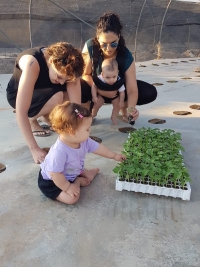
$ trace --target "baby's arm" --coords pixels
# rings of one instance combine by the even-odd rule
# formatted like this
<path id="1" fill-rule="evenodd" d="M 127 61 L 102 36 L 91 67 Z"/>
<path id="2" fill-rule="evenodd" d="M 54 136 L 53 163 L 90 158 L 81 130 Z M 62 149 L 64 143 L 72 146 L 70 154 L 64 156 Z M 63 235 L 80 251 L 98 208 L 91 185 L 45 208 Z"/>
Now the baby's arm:
<path id="1" fill-rule="evenodd" d="M 71 184 L 70 182 L 66 180 L 65 175 L 64 177 L 63 173 L 54 172 L 50 172 L 50 176 L 51 176 L 53 181 L 57 187 L 58 187 L 63 191 L 67 193 L 73 198 L 76 196 L 78 196 L 80 193 L 80 187 L 79 187 L 75 184 Z"/>
<path id="2" fill-rule="evenodd" d="M 92 96 L 92 100 L 95 104 L 96 103 L 98 102 L 97 93 L 97 88 L 95 84 L 93 82 L 91 89 Z"/>
<path id="3" fill-rule="evenodd" d="M 106 158 L 113 159 L 117 161 L 121 161 L 122 162 L 126 159 L 125 155 L 116 153 L 110 150 L 106 147 L 104 145 L 100 144 L 98 148 L 93 153 Z"/>
<path id="4" fill-rule="evenodd" d="M 124 108 L 124 105 L 125 93 L 126 92 L 123 91 L 119 92 L 119 106 L 120 108 Z"/>

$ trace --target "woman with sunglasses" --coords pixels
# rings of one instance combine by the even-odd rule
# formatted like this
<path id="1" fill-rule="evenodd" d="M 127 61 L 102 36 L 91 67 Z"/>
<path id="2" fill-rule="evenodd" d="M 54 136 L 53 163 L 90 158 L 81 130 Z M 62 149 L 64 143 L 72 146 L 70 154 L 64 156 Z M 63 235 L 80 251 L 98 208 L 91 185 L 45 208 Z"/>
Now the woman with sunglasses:
<path id="1" fill-rule="evenodd" d="M 34 137 L 34 136 L 43 137 L 50 135 L 50 131 L 39 125 L 37 119 L 42 116 L 45 122 L 50 126 L 50 122 L 48 116 L 55 106 L 68 99 L 73 102 L 81 104 L 80 76 L 83 74 L 84 63 L 81 52 L 70 44 L 65 42 L 59 42 L 46 47 L 37 47 L 26 50 L 19 54 L 15 62 L 14 72 L 7 86 L 7 99 L 10 105 L 16 109 L 17 122 L 22 133 L 28 145 L 33 157 L 35 163 L 41 163 L 46 155 L 46 152 L 39 147 Z"/>
<path id="2" fill-rule="evenodd" d="M 96 77 L 101 73 L 101 64 L 104 59 L 116 59 L 119 66 L 119 76 L 124 80 L 125 88 L 125 108 L 121 109 L 122 116 L 121 117 L 123 120 L 128 121 L 133 125 L 139 114 L 136 105 L 141 105 L 149 103 L 155 100 L 157 96 L 156 88 L 150 84 L 142 81 L 136 80 L 135 65 L 133 57 L 131 53 L 125 45 L 125 41 L 122 35 L 122 24 L 118 15 L 114 13 L 106 13 L 98 19 L 96 27 L 96 37 L 87 41 L 82 51 L 85 62 L 85 70 L 81 80 L 82 96 L 82 103 L 85 103 L 89 100 L 91 100 L 91 88 L 93 81 L 97 81 Z M 98 93 L 107 98 L 114 98 L 117 94 L 117 89 L 115 86 L 108 91 L 98 87 Z"/>

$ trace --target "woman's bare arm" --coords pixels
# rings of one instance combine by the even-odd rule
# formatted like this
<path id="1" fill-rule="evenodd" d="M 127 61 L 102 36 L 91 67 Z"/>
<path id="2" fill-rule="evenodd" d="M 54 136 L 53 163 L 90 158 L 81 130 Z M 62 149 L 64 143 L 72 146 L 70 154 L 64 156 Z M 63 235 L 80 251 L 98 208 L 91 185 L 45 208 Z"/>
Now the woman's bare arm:
<path id="1" fill-rule="evenodd" d="M 21 77 L 20 78 L 17 96 L 16 103 L 16 115 L 18 124 L 21 131 L 30 149 L 33 156 L 35 162 L 38 163 L 43 160 L 43 157 L 47 154 L 41 149 L 40 149 L 36 142 L 32 133 L 32 132 L 28 117 L 28 111 L 30 107 L 35 83 L 38 77 L 40 69 L 37 61 L 33 56 L 29 55 L 25 55 L 20 59 L 19 64 L 19 66 L 22 71 Z"/>
<path id="2" fill-rule="evenodd" d="M 67 85 L 67 90 L 69 101 L 79 104 L 81 104 L 81 91 L 80 78 L 77 78 L 76 81 L 72 82 L 68 82 Z"/>
<path id="3" fill-rule="evenodd" d="M 137 89 L 136 75 L 135 64 L 134 61 L 125 73 L 126 88 L 127 92 L 128 100 L 128 108 L 133 107 L 134 109 L 136 105 L 138 100 L 138 87 Z"/>
<path id="4" fill-rule="evenodd" d="M 91 87 L 93 83 L 92 74 L 92 64 L 89 54 L 86 43 L 85 45 L 82 52 L 83 57 L 85 65 L 84 72 L 82 77 L 83 81 L 84 79 Z"/>

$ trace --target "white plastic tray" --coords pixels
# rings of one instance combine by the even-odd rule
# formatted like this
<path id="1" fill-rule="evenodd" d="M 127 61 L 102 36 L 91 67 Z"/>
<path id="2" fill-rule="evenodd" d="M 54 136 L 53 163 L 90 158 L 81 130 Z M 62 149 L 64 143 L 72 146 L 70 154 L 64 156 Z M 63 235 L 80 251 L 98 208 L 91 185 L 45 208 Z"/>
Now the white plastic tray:
<path id="1" fill-rule="evenodd" d="M 160 186 L 154 185 L 156 186 L 151 185 L 138 183 L 122 181 L 119 181 L 119 177 L 117 177 L 116 182 L 116 190 L 120 191 L 124 190 L 138 192 L 152 194 L 160 195 L 169 197 L 180 198 L 184 200 L 190 200 L 191 190 L 190 184 L 188 182 L 187 185 L 187 190 L 171 188 Z"/>

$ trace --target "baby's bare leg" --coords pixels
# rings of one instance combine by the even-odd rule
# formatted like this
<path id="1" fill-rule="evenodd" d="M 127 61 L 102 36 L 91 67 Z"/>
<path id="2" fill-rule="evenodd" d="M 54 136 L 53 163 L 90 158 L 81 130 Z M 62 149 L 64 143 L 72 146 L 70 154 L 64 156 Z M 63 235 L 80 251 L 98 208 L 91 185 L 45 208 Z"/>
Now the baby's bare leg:
<path id="1" fill-rule="evenodd" d="M 120 109 L 120 112 L 122 116 L 123 120 L 127 121 L 128 123 L 128 119 L 127 110 L 128 104 L 126 100 L 124 103 L 125 107 Z"/>
<path id="2" fill-rule="evenodd" d="M 91 182 L 99 172 L 100 169 L 99 168 L 95 168 L 90 170 L 84 169 L 84 170 L 82 174 L 81 175 L 85 177 L 86 179 L 90 179 L 88 180 Z"/>
<path id="3" fill-rule="evenodd" d="M 95 168 L 90 170 L 84 169 L 83 173 L 75 179 L 74 183 L 78 185 L 79 187 L 84 186 L 86 186 L 90 184 L 90 183 L 98 173 L 100 169 L 99 168 Z M 80 193 L 77 197 L 76 195 L 73 199 L 69 194 L 65 193 L 67 192 L 62 191 L 56 199 L 61 202 L 65 203 L 66 204 L 75 204 L 78 200 L 80 196 Z"/>
<path id="4" fill-rule="evenodd" d="M 119 113 L 120 108 L 119 107 L 119 97 L 115 98 L 117 99 L 112 100 L 113 108 L 112 112 L 111 119 L 114 125 L 118 124 L 117 119 L 117 117 Z"/>
<path id="5" fill-rule="evenodd" d="M 96 117 L 97 114 L 99 110 L 104 103 L 104 98 L 103 100 L 102 96 L 98 95 L 98 101 L 96 104 L 95 102 L 92 110 L 92 116 L 93 118 Z"/>
<path id="6" fill-rule="evenodd" d="M 62 191 L 56 199 L 61 202 L 62 202 L 66 204 L 71 204 L 69 205 L 75 204 L 78 200 L 80 196 L 80 193 L 77 197 L 76 195 L 73 199 L 69 194 L 65 193 L 67 192 Z"/>

